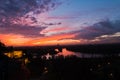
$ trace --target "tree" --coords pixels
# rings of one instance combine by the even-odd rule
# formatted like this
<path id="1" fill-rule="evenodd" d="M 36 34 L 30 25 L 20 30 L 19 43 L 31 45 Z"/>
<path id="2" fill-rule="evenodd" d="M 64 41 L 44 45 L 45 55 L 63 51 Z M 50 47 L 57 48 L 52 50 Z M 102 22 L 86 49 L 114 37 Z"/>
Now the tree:
<path id="1" fill-rule="evenodd" d="M 6 47 L 5 44 L 0 41 L 0 54 L 1 54 L 5 51 Z"/>

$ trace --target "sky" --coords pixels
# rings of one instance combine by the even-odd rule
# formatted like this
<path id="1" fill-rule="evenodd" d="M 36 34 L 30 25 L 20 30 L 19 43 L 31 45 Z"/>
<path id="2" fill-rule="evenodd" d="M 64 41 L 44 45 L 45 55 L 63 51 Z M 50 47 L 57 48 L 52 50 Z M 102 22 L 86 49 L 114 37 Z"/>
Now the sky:
<path id="1" fill-rule="evenodd" d="M 120 43 L 120 0 L 0 0 L 0 41 L 4 43 L 8 46 L 31 46 L 52 45 L 56 45 L 58 44 L 63 45 L 84 44 L 91 44 L 112 43 Z"/>

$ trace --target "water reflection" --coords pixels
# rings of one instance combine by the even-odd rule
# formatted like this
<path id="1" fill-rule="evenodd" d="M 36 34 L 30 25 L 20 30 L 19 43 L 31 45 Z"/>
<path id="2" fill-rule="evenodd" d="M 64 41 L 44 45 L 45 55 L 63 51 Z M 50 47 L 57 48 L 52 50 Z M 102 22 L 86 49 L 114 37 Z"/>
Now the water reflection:
<path id="1" fill-rule="evenodd" d="M 56 49 L 54 50 L 58 53 L 54 55 L 52 55 L 48 53 L 47 54 L 42 56 L 41 58 L 44 59 L 48 60 L 53 58 L 53 57 L 57 58 L 61 56 L 65 57 L 63 58 L 71 56 L 75 56 L 79 58 L 99 58 L 104 56 L 100 54 L 96 54 L 88 53 L 89 54 L 85 53 L 75 52 L 70 51 L 65 48 L 62 48 L 62 52 L 60 51 L 58 50 L 60 49 Z"/>
<path id="2" fill-rule="evenodd" d="M 94 58 L 103 57 L 103 55 L 97 54 L 92 54 L 88 53 L 90 54 L 85 53 L 75 52 L 70 51 L 65 48 L 63 48 L 61 53 L 60 51 L 56 56 L 60 56 L 61 55 L 65 57 L 68 56 L 75 56 L 81 58 Z"/>
<path id="3" fill-rule="evenodd" d="M 77 56 L 75 52 L 69 51 L 65 48 L 63 48 L 61 53 L 60 51 L 57 55 L 56 53 L 56 56 L 62 55 L 63 56 L 67 56 L 76 55 Z"/>
<path id="4" fill-rule="evenodd" d="M 65 57 L 70 56 L 75 56 L 79 58 L 96 58 L 103 57 L 103 55 L 99 54 L 94 54 L 90 53 L 86 54 L 88 53 L 83 53 L 70 51 L 65 48 L 62 48 L 61 52 L 60 50 L 56 48 L 56 49 L 53 50 L 56 51 L 57 54 L 52 54 L 54 55 L 50 54 L 50 52 L 44 55 L 43 56 L 42 54 L 41 59 L 45 59 L 48 60 L 53 58 L 51 57 L 57 57 L 61 56 Z M 15 51 L 7 53 L 4 54 L 11 58 L 22 58 L 23 57 L 25 53 L 24 53 L 21 51 Z M 32 55 L 33 59 L 35 59 L 39 57 L 41 57 L 38 55 L 37 54 L 39 53 L 35 54 L 34 53 L 32 54 L 33 56 Z M 25 59 L 25 63 L 29 62 L 28 59 L 29 58 Z"/>
<path id="5" fill-rule="evenodd" d="M 103 57 L 103 55 L 99 54 L 94 54 L 90 53 L 92 54 L 88 53 L 78 53 L 80 52 L 76 53 L 78 52 L 75 53 L 77 57 L 84 58 L 96 58 Z"/>

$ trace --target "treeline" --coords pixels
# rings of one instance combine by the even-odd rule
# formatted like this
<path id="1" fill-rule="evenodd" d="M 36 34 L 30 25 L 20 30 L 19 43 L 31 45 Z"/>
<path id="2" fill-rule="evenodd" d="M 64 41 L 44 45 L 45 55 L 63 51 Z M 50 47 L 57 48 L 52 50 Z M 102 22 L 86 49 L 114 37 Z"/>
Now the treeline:
<path id="1" fill-rule="evenodd" d="M 76 52 L 87 53 L 93 53 L 97 54 L 95 53 L 102 54 L 116 54 L 120 53 L 120 44 L 97 44 L 93 45 L 80 45 L 68 46 L 67 49 L 68 50 Z"/>
<path id="2" fill-rule="evenodd" d="M 20 50 L 27 54 L 31 54 L 35 53 L 39 55 L 40 56 L 44 55 L 48 53 L 52 55 L 57 54 L 59 52 L 55 51 L 55 49 L 59 49 L 60 53 L 62 50 L 63 46 L 59 46 L 55 45 L 57 46 L 33 46 L 27 47 L 29 46 L 25 47 L 14 47 L 14 50 Z"/>

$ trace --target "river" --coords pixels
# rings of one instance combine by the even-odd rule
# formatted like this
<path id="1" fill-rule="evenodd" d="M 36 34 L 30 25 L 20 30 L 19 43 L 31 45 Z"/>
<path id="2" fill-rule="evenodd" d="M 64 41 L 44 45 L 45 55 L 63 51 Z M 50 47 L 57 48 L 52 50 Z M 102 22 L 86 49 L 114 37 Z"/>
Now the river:
<path id="1" fill-rule="evenodd" d="M 70 51 L 65 48 L 63 48 L 61 53 L 60 51 L 57 55 L 57 56 L 62 55 L 66 57 L 67 56 L 71 56 L 72 55 L 76 56 L 80 58 L 94 58 L 103 57 L 103 55 L 99 54 L 94 54 L 86 53 L 74 52 Z"/>

